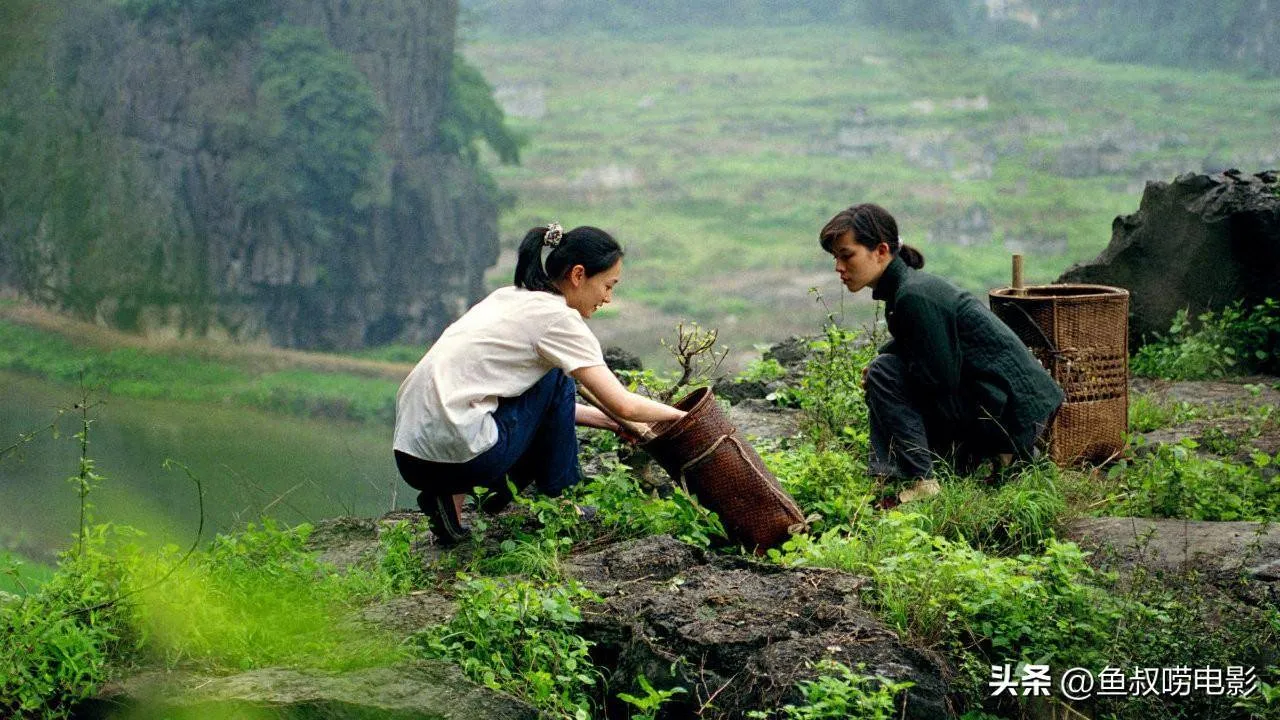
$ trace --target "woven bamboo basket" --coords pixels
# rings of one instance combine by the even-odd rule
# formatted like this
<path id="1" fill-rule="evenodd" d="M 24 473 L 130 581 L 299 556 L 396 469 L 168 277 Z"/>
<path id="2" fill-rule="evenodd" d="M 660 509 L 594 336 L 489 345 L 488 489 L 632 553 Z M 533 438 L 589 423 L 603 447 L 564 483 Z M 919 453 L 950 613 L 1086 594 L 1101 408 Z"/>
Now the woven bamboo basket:
<path id="1" fill-rule="evenodd" d="M 1049 429 L 1049 450 L 1053 461 L 1064 466 L 1085 462 L 1100 463 L 1113 459 L 1123 450 L 1128 420 L 1128 290 L 1102 285 L 1064 284 L 1003 288 L 989 291 L 990 309 L 1014 330 L 1060 385 L 1066 396 Z"/>
<path id="2" fill-rule="evenodd" d="M 708 388 L 699 388 L 678 401 L 674 406 L 688 413 L 681 420 L 653 425 L 657 436 L 641 445 L 677 482 L 682 483 L 704 506 L 718 514 L 730 539 L 758 553 L 782 543 L 794 532 L 805 527 L 804 514 L 765 466 L 759 455 L 730 422 Z"/>

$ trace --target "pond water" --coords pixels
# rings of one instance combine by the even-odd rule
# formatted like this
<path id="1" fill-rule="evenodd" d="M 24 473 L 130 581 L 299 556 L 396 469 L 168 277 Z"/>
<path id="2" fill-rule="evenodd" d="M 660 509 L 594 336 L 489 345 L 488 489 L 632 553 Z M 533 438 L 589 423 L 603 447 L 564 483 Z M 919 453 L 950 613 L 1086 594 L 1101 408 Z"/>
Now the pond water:
<path id="1" fill-rule="evenodd" d="M 186 466 L 204 487 L 204 539 L 267 515 L 289 525 L 345 514 L 376 515 L 395 507 L 413 507 L 413 492 L 399 479 L 390 450 L 392 428 L 267 414 L 238 407 L 100 396 L 89 399 L 100 404 L 90 410 L 89 452 L 103 481 L 90 495 L 92 521 L 131 525 L 145 532 L 149 542 L 190 544 L 199 525 L 200 511 L 196 485 L 181 468 L 164 469 L 166 458 Z M 68 481 L 79 471 L 81 413 L 72 410 L 58 420 L 59 438 L 45 431 L 18 452 L 0 458 L 0 550 L 9 549 L 33 559 L 47 561 L 55 551 L 69 546 L 78 525 L 79 507 L 75 483 Z M 23 434 L 49 427 L 60 407 L 72 407 L 84 395 L 79 388 L 0 371 L 0 448 L 10 446 Z"/>

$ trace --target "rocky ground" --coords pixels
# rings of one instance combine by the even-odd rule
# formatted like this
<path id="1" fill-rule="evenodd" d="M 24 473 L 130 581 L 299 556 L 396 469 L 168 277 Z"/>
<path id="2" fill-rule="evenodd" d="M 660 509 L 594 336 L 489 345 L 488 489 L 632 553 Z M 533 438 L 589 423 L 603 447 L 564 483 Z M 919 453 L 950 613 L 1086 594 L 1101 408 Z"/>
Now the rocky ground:
<path id="1" fill-rule="evenodd" d="M 794 683 L 813 676 L 812 662 L 830 657 L 873 674 L 914 683 L 907 695 L 905 718 L 952 717 L 947 695 L 949 670 L 941 658 L 905 643 L 862 605 L 859 594 L 867 579 L 831 570 L 786 569 L 740 557 L 705 552 L 664 535 L 584 548 L 568 557 L 564 571 L 604 599 L 586 612 L 582 630 L 611 686 L 625 687 L 641 673 L 657 683 L 672 681 L 690 690 L 666 708 L 691 716 L 712 697 L 722 717 L 741 717 L 748 709 L 773 708 L 799 700 Z M 230 677 L 145 673 L 112 685 L 95 705 L 101 713 L 161 697 L 166 707 L 201 713 L 211 708 L 256 708 L 272 717 L 517 718 L 537 716 L 528 705 L 467 681 L 454 666 L 421 662 L 409 667 L 338 674 L 262 668 Z M 1076 519 L 1063 533 L 1091 551 L 1099 566 L 1170 583 L 1194 582 L 1229 607 L 1243 611 L 1274 606 L 1280 586 L 1280 529 L 1252 522 L 1222 523 L 1104 517 Z M 1134 382 L 1133 392 L 1205 408 L 1204 418 L 1145 434 L 1137 449 L 1212 434 L 1234 440 L 1233 447 L 1280 452 L 1280 431 L 1273 422 L 1244 421 L 1243 416 L 1262 407 L 1280 405 L 1280 378 L 1249 378 L 1233 382 Z M 375 558 L 380 530 L 416 514 L 398 511 L 378 519 L 340 518 L 320 524 L 309 540 L 324 558 L 343 568 Z M 361 620 L 406 635 L 449 619 L 454 607 L 446 595 L 420 591 L 366 607 Z M 797 412 L 776 408 L 764 400 L 743 398 L 731 409 L 731 419 L 749 438 L 785 438 L 799 431 Z M 433 562 L 439 552 L 425 536 L 419 544 L 425 564 Z"/>

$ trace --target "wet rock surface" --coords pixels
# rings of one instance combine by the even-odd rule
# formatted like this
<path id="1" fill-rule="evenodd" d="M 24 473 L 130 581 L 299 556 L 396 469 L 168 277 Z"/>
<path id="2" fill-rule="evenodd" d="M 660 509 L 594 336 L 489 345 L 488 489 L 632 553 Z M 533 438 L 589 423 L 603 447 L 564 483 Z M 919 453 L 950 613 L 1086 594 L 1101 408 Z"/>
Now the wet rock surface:
<path id="1" fill-rule="evenodd" d="M 941 662 L 907 646 L 860 605 L 859 592 L 867 580 L 837 571 L 777 568 L 740 558 L 704 553 L 664 535 L 623 543 L 569 560 L 565 570 L 605 599 L 600 606 L 587 609 L 584 633 L 597 644 L 601 664 L 613 669 L 609 684 L 627 688 L 638 675 L 674 682 L 691 691 L 673 702 L 670 716 L 741 717 L 746 711 L 802 701 L 795 683 L 819 675 L 813 664 L 824 658 L 838 660 L 867 674 L 916 683 L 905 695 L 905 718 L 948 718 Z"/>
<path id="2" fill-rule="evenodd" d="M 1280 527 L 1254 522 L 1224 522 L 1115 517 L 1077 519 L 1069 526 L 1067 535 L 1084 547 L 1102 554 L 1107 562 L 1121 569 L 1144 568 L 1152 572 L 1175 574 L 1193 570 L 1213 578 L 1238 578 L 1242 576 L 1264 580 L 1280 562 Z"/>
<path id="3" fill-rule="evenodd" d="M 406 666 L 330 672 L 267 668 L 221 677 L 182 672 L 141 674 L 107 687 L 85 711 L 84 718 L 131 717 L 238 717 L 296 719 L 359 720 L 533 720 L 541 716 L 528 704 L 471 682 L 458 667 L 448 663 L 425 661 Z"/>
<path id="4" fill-rule="evenodd" d="M 1256 407 L 1268 405 L 1280 405 L 1280 377 L 1257 375 L 1216 381 L 1174 381 L 1135 377 L 1131 382 L 1131 390 L 1136 393 L 1143 393 L 1157 397 L 1166 402 L 1186 402 L 1190 404 L 1212 407 Z"/>

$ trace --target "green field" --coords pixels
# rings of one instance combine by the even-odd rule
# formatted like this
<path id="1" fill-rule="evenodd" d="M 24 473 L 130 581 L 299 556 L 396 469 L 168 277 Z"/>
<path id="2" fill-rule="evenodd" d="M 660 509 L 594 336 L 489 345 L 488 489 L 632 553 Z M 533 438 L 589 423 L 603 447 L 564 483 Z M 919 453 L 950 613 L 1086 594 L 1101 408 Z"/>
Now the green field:
<path id="1" fill-rule="evenodd" d="M 816 240 L 818 228 L 837 210 L 855 202 L 876 201 L 896 214 L 904 240 L 924 250 L 930 268 L 976 291 L 1007 284 L 1010 252 L 1026 252 L 1028 280 L 1048 283 L 1073 262 L 1091 259 L 1108 243 L 1113 218 L 1136 211 L 1145 182 L 1219 166 L 1255 171 L 1278 165 L 1280 82 L 1224 74 L 1106 63 L 1009 46 L 986 46 L 814 25 L 810 27 L 656 30 L 645 36 L 566 32 L 553 38 L 499 36 L 480 28 L 463 49 L 494 86 L 514 128 L 530 137 L 521 166 L 491 168 L 501 188 L 517 198 L 502 220 L 504 257 L 489 276 L 492 286 L 510 282 L 514 245 L 527 228 L 554 219 L 565 225 L 595 224 L 615 232 L 629 252 L 618 305 L 593 323 L 603 338 L 655 359 L 659 340 L 682 318 L 717 328 L 735 351 L 819 328 L 827 309 L 808 290 L 816 286 L 830 309 L 860 323 L 870 316 L 870 302 L 846 298 Z"/>

